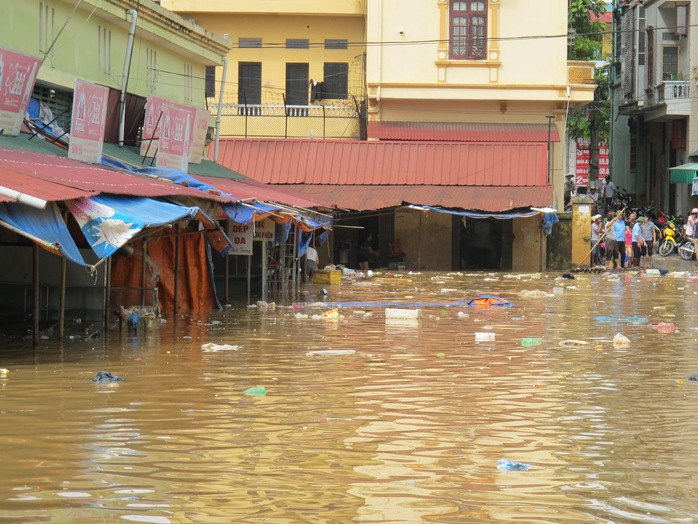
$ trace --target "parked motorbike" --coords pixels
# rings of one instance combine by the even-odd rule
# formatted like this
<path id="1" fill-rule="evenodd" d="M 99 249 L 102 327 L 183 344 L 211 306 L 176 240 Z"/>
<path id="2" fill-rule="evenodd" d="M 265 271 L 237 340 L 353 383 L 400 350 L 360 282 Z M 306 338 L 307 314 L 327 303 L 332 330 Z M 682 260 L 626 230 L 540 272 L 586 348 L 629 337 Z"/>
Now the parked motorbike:
<path id="1" fill-rule="evenodd" d="M 663 227 L 659 226 L 660 228 L 662 238 L 657 249 L 658 255 L 665 257 L 671 255 L 676 250 L 677 236 L 677 232 L 676 227 L 673 221 L 668 220 L 664 223 Z"/>
<path id="2" fill-rule="evenodd" d="M 612 202 L 612 206 L 616 209 L 632 209 L 632 199 L 627 191 L 623 188 L 617 188 L 614 192 L 614 196 Z"/>
<path id="3" fill-rule="evenodd" d="M 693 241 L 688 238 L 685 242 L 681 243 L 678 247 L 678 251 L 681 257 L 685 260 L 691 260 L 695 255 L 695 247 Z"/>
<path id="4" fill-rule="evenodd" d="M 691 260 L 695 255 L 695 248 L 693 238 L 685 236 L 685 225 L 681 229 L 680 238 L 676 241 L 677 250 L 680 256 L 685 260 Z"/>

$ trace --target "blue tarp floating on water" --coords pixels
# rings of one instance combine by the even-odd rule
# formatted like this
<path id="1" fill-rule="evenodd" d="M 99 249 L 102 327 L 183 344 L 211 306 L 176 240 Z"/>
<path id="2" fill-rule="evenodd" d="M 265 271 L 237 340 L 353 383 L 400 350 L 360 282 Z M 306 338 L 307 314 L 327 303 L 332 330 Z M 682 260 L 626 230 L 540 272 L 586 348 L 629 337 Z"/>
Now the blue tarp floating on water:
<path id="1" fill-rule="evenodd" d="M 617 317 L 601 316 L 597 316 L 593 319 L 600 322 L 612 322 L 635 323 L 647 323 L 648 319 L 644 317 Z"/>
<path id="2" fill-rule="evenodd" d="M 326 306 L 331 307 L 393 307 L 397 308 L 410 307 L 465 307 L 470 306 L 473 299 L 469 300 L 450 302 L 404 302 L 387 302 L 383 301 L 375 302 L 354 301 L 344 302 L 323 302 Z M 502 299 L 498 299 L 503 302 L 496 305 L 513 306 L 513 304 Z"/>

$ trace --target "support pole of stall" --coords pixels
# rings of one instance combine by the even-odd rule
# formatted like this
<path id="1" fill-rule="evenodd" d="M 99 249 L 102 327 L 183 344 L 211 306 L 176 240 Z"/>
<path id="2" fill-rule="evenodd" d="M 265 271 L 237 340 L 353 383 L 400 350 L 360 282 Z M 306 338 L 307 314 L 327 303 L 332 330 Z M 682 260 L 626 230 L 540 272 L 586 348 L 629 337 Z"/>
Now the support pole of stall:
<path id="1" fill-rule="evenodd" d="M 63 257 L 61 257 L 61 269 L 59 307 L 59 325 L 58 329 L 59 333 L 59 340 L 63 343 L 65 332 L 65 315 L 66 293 L 67 267 L 67 260 Z"/>
<path id="2" fill-rule="evenodd" d="M 544 268 L 543 269 L 544 251 L 544 232 L 542 227 L 539 227 L 539 272 L 543 272 Z"/>
<path id="3" fill-rule="evenodd" d="M 33 326 L 32 343 L 34 349 L 38 348 L 39 342 L 39 327 L 40 305 L 40 287 L 39 256 L 39 248 L 37 244 L 33 244 L 33 318 L 32 322 Z"/>
<path id="4" fill-rule="evenodd" d="M 420 212 L 419 217 L 418 240 L 418 266 L 417 271 L 421 271 L 422 266 L 421 262 L 422 244 L 422 219 L 423 213 Z"/>
<path id="5" fill-rule="evenodd" d="M 248 254 L 247 261 L 247 299 L 249 305 L 251 298 L 251 272 L 252 256 Z"/>
<path id="6" fill-rule="evenodd" d="M 175 253 L 174 276 L 174 291 L 173 310 L 176 317 L 178 310 L 179 281 L 180 257 L 180 227 L 178 223 L 175 227 Z"/>
<path id="7" fill-rule="evenodd" d="M 262 262 L 261 260 L 262 266 L 261 270 L 262 272 L 262 300 L 267 302 L 268 284 L 268 249 L 267 242 L 268 241 L 264 240 L 261 242 L 262 246 L 262 254 L 261 252 Z M 248 301 L 249 304 L 249 298 Z"/>
<path id="8" fill-rule="evenodd" d="M 147 246 L 147 239 L 143 239 L 142 259 L 141 270 L 142 270 L 141 281 L 141 306 L 145 306 L 146 280 L 146 268 Z"/>
<path id="9" fill-rule="evenodd" d="M 110 306 L 111 298 L 110 300 L 111 277 L 112 260 L 110 256 L 106 261 L 104 268 L 104 288 L 105 286 L 104 295 L 104 323 L 103 332 L 105 336 L 109 328 L 110 314 Z"/>
<path id="10" fill-rule="evenodd" d="M 230 257 L 227 253 L 225 257 L 224 274 L 224 300 L 226 304 L 230 304 L 230 281 L 229 283 L 230 275 L 230 270 L 229 266 L 230 262 Z"/>
<path id="11" fill-rule="evenodd" d="M 292 290 L 292 296 L 295 296 L 299 288 L 299 262 L 298 257 L 300 237 L 299 233 L 300 233 L 299 229 L 294 222 L 293 224 L 292 222 L 293 234 L 292 266 L 293 275 L 291 292 Z"/>

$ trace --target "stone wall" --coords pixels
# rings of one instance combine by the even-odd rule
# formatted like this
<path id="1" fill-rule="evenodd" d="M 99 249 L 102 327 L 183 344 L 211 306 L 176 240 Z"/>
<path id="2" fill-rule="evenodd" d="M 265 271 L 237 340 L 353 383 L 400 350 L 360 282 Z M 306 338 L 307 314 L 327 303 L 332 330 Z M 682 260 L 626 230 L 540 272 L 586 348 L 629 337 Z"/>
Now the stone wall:
<path id="1" fill-rule="evenodd" d="M 571 268 L 572 238 L 572 221 L 570 212 L 558 213 L 559 222 L 553 226 L 551 235 L 547 237 L 547 270 L 565 270 Z"/>

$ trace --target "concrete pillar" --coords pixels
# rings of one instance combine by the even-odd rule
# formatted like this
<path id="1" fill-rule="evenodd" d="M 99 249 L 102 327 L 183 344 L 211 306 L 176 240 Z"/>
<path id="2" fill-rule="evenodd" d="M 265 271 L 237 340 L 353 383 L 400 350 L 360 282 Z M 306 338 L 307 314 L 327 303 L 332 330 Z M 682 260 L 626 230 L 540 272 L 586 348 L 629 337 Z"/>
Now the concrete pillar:
<path id="1" fill-rule="evenodd" d="M 591 234 L 591 220 L 593 205 L 593 201 L 591 197 L 587 195 L 579 195 L 572 198 L 571 202 L 572 208 L 572 252 L 571 261 L 572 265 L 577 267 L 590 264 L 590 256 L 591 246 L 590 242 Z"/>

